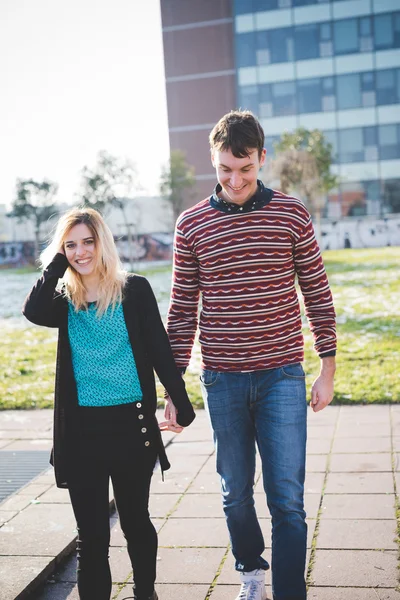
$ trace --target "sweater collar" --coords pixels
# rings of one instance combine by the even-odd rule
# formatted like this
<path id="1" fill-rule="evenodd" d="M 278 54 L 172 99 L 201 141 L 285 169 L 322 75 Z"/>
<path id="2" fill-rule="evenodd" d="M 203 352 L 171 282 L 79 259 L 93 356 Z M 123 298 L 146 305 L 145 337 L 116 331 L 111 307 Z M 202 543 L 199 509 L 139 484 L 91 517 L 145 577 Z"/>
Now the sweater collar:
<path id="1" fill-rule="evenodd" d="M 261 180 L 257 180 L 257 191 L 253 196 L 242 205 L 238 205 L 233 203 L 228 202 L 219 196 L 222 190 L 222 186 L 218 183 L 214 189 L 213 193 L 209 201 L 212 207 L 222 212 L 230 214 L 245 213 L 253 211 L 262 208 L 270 202 L 273 196 L 273 193 L 271 189 L 265 187 Z"/>

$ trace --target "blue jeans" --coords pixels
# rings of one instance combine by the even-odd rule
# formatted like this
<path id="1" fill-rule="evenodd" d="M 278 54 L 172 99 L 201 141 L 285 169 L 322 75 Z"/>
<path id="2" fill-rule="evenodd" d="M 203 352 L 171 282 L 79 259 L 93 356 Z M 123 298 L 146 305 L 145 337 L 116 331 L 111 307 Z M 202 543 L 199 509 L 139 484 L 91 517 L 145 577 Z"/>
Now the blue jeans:
<path id="1" fill-rule="evenodd" d="M 216 451 L 217 471 L 221 478 L 223 504 L 237 571 L 249 571 L 259 568 L 268 569 L 268 564 L 261 556 L 265 548 L 264 541 L 254 506 L 255 449 L 257 444 L 261 458 L 264 487 L 272 520 L 272 586 L 274 600 L 306 600 L 305 569 L 307 528 L 303 504 L 307 429 L 307 409 L 304 372 L 300 362 L 279 368 L 249 373 L 204 370 L 201 375 L 201 388 L 212 426 Z"/>

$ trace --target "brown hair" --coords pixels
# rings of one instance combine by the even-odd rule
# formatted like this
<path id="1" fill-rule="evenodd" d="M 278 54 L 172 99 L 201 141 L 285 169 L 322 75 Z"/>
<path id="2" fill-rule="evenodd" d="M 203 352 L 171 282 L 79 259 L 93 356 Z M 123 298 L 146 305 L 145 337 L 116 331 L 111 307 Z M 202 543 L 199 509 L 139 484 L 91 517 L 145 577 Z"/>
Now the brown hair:
<path id="1" fill-rule="evenodd" d="M 222 117 L 214 127 L 211 132 L 209 138 L 211 152 L 214 150 L 225 151 L 230 150 L 235 157 L 239 158 L 243 158 L 249 155 L 249 151 L 257 149 L 260 159 L 264 145 L 264 131 L 259 122 L 250 110 L 233 110 Z"/>

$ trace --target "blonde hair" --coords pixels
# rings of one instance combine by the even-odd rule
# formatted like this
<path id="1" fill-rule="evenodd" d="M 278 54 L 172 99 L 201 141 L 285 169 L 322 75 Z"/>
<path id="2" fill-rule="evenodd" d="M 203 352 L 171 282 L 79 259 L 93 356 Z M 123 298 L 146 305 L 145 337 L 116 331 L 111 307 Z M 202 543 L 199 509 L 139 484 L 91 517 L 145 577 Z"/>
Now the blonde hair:
<path id="1" fill-rule="evenodd" d="M 113 311 L 117 304 L 122 303 L 123 290 L 127 277 L 127 273 L 122 267 L 112 234 L 100 213 L 93 209 L 84 207 L 71 209 L 59 219 L 50 243 L 40 255 L 40 262 L 42 269 L 46 268 L 62 247 L 69 232 L 75 225 L 84 224 L 89 228 L 93 236 L 95 245 L 97 262 L 95 266 L 99 274 L 99 281 L 97 305 L 97 316 L 101 317 L 111 304 Z M 72 303 L 77 311 L 83 308 L 87 310 L 86 291 L 80 274 L 70 265 L 67 269 L 62 279 L 62 290 L 64 294 Z"/>

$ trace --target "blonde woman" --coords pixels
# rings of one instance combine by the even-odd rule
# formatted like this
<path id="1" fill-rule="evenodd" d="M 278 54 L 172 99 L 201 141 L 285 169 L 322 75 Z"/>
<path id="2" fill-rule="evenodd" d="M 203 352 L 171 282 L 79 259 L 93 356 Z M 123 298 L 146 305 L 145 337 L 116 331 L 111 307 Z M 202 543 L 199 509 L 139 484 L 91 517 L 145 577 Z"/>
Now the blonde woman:
<path id="1" fill-rule="evenodd" d="M 182 377 L 175 364 L 153 292 L 147 280 L 141 276 L 128 274 L 122 269 L 112 235 L 100 214 L 93 209 L 82 208 L 72 210 L 60 218 L 52 241 L 41 257 L 43 273 L 24 302 L 23 315 L 35 324 L 59 328 L 56 373 L 54 415 L 54 442 L 51 462 L 54 466 L 57 487 L 68 488 L 78 528 L 78 588 L 81 600 L 109 600 L 111 592 L 111 576 L 108 559 L 110 535 L 109 524 L 109 478 L 113 482 L 114 495 L 134 574 L 134 599 L 139 600 L 157 600 L 154 584 L 156 575 L 157 535 L 148 513 L 149 486 L 157 458 L 163 471 L 170 467 L 161 439 L 160 428 L 179 432 L 193 421 L 195 415 L 187 395 Z M 154 368 L 178 411 L 177 418 L 158 425 L 155 415 L 156 394 Z"/>

